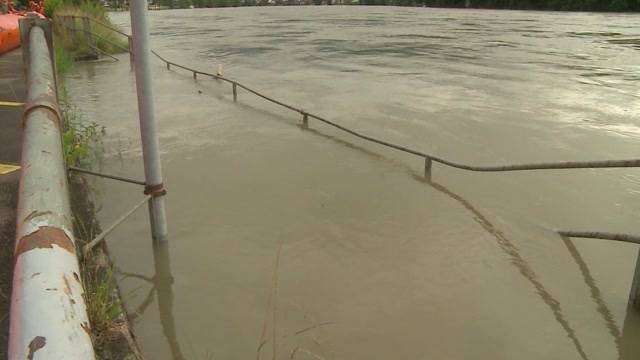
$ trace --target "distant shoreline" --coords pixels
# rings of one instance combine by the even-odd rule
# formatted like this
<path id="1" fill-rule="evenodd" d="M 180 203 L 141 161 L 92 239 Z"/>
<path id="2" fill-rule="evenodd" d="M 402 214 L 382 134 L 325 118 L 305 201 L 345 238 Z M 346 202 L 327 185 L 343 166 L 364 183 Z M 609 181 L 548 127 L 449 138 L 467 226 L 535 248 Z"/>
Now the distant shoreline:
<path id="1" fill-rule="evenodd" d="M 332 0 L 336 3 L 327 4 L 325 0 L 219 0 L 184 0 L 180 2 L 183 6 L 176 4 L 173 6 L 165 4 L 153 4 L 149 6 L 149 10 L 167 10 L 197 8 L 217 8 L 240 7 L 261 7 L 284 6 L 378 6 L 411 7 L 449 9 L 492 10 L 533 11 L 574 12 L 611 13 L 623 13 L 627 14 L 640 13 L 640 1 L 634 6 L 638 7 L 624 10 L 618 9 L 592 9 L 586 8 L 582 9 L 564 8 L 519 7 L 478 6 L 432 5 L 428 5 L 417 3 L 402 4 L 402 2 L 410 2 L 410 0 L 360 0 L 362 3 L 358 2 L 359 0 Z M 125 8 L 119 8 L 105 7 L 109 11 L 129 11 Z M 386 2 L 395 2 L 390 4 L 375 4 L 375 2 Z M 172 0 L 161 0 L 160 3 Z"/>

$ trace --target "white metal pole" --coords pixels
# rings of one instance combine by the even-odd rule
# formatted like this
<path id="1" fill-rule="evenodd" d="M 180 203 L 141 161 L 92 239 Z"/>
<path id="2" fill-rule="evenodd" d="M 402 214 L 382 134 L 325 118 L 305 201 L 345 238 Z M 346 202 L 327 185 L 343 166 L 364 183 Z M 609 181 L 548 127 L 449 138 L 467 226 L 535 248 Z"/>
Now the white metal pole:
<path id="1" fill-rule="evenodd" d="M 24 53 L 28 58 L 28 101 L 24 111 L 24 126 L 22 150 L 22 165 L 17 214 L 17 227 L 13 281 L 10 316 L 10 331 L 7 358 L 11 360 L 34 359 L 94 359 L 94 354 L 74 238 L 61 140 L 61 121 L 57 101 L 53 68 L 45 31 L 37 24 L 49 21 L 31 17 L 21 20 L 22 45 L 29 48 Z"/>
<path id="2" fill-rule="evenodd" d="M 152 195 L 149 207 L 153 239 L 164 242 L 167 238 L 167 229 L 166 214 L 164 198 L 165 192 L 163 184 L 158 139 L 154 114 L 153 95 L 151 80 L 150 55 L 147 17 L 148 5 L 147 0 L 130 0 L 130 9 L 133 47 L 134 66 L 136 82 L 140 126 L 146 183 L 145 193 Z"/>

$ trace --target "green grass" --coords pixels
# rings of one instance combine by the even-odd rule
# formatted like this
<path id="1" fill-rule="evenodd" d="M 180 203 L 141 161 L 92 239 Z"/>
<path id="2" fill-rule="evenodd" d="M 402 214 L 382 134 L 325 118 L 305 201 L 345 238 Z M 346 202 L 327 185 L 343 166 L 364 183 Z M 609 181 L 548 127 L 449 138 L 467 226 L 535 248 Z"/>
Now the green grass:
<path id="1" fill-rule="evenodd" d="M 63 78 L 69 71 L 73 65 L 73 60 L 71 56 L 65 49 L 63 46 L 57 44 L 57 41 L 54 45 L 54 53 L 56 73 L 58 78 Z"/>
<path id="2" fill-rule="evenodd" d="M 90 184 L 83 175 L 73 174 L 69 179 L 74 231 L 77 251 L 79 255 L 80 271 L 84 292 L 84 296 L 87 313 L 91 327 L 91 334 L 97 359 L 139 359 L 135 356 L 130 356 L 135 352 L 126 339 L 128 328 L 123 322 L 124 310 L 122 306 L 112 264 L 103 245 L 96 246 L 91 252 L 83 253 L 83 247 L 102 231 L 96 217 L 96 207 L 92 196 Z"/>
<path id="3" fill-rule="evenodd" d="M 44 6 L 44 15 L 48 17 L 48 18 L 52 18 L 54 15 L 56 10 L 64 6 L 65 4 L 65 0 L 46 0 Z"/>
<path id="4" fill-rule="evenodd" d="M 92 186 L 90 180 L 82 174 L 72 173 L 69 177 L 69 190 L 76 247 L 79 258 L 80 273 L 84 291 L 84 296 L 87 313 L 91 327 L 91 335 L 97 360 L 107 359 L 138 360 L 143 359 L 130 332 L 126 315 L 116 280 L 116 272 L 108 256 L 108 251 L 105 243 L 99 244 L 87 253 L 83 252 L 84 247 L 102 231 L 97 218 L 97 214 L 99 207 L 96 203 L 95 191 Z"/>
<path id="5" fill-rule="evenodd" d="M 86 120 L 79 109 L 69 101 L 69 97 L 63 85 L 59 86 L 59 103 L 63 121 L 62 135 L 63 141 L 63 155 L 65 162 L 68 166 L 75 166 L 88 168 L 101 159 L 102 147 L 102 140 L 106 133 L 105 127 L 93 122 Z"/>
<path id="6" fill-rule="evenodd" d="M 117 290 L 113 267 L 103 253 L 99 252 L 98 254 L 83 254 L 80 266 L 85 296 L 87 312 L 92 328 L 94 335 L 98 335 L 111 329 L 115 321 L 123 311 L 117 299 Z M 97 236 L 97 231 L 90 230 L 85 232 L 76 230 L 77 236 L 78 250 L 80 251 L 83 246 Z M 84 226 L 80 222 L 76 222 L 76 229 Z"/>
<path id="7" fill-rule="evenodd" d="M 86 55 L 94 53 L 93 46 L 106 53 L 113 54 L 126 52 L 128 48 L 128 38 L 100 24 L 116 28 L 109 20 L 107 12 L 99 3 L 91 2 L 83 2 L 78 5 L 70 5 L 67 0 L 48 0 L 45 4 L 45 13 L 49 14 L 53 20 L 54 28 L 54 38 L 57 46 L 62 48 L 68 53 L 71 58 L 82 57 Z M 85 24 L 81 18 L 89 18 L 88 29 L 91 32 L 92 44 L 88 44 L 85 34 Z M 75 17 L 72 21 L 65 21 L 70 17 Z M 49 9 L 46 8 L 49 4 Z"/>

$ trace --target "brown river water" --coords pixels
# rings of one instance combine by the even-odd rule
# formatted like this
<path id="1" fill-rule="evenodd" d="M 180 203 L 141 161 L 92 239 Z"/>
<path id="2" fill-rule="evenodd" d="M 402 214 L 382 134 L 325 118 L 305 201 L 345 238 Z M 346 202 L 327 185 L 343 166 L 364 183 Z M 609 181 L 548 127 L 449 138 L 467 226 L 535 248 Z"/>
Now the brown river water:
<path id="1" fill-rule="evenodd" d="M 504 173 L 471 173 L 434 164 L 432 185 L 422 179 L 422 159 L 360 140 L 310 120 L 310 130 L 302 129 L 300 116 L 240 90 L 238 103 L 233 102 L 230 85 L 165 67 L 153 60 L 155 101 L 167 188 L 170 237 L 168 247 L 153 251 L 146 211 L 142 209 L 107 238 L 125 300 L 144 354 L 150 359 L 640 359 L 640 314 L 626 308 L 638 250 L 638 246 L 601 240 L 561 239 L 556 230 L 574 230 L 640 233 L 640 169 L 570 170 Z M 170 60 L 214 73 L 221 63 L 225 75 L 285 101 L 372 136 L 470 165 L 496 165 L 534 162 L 628 158 L 640 157 L 640 15 L 458 10 L 380 7 L 315 7 L 311 6 L 150 11 L 151 47 Z M 119 60 L 78 64 L 66 81 L 71 97 L 89 119 L 107 127 L 102 171 L 143 178 L 134 79 L 126 53 Z M 143 197 L 138 186 L 96 179 L 101 222 L 106 226 Z M 112 13 L 112 21 L 129 31 L 128 13 Z"/>

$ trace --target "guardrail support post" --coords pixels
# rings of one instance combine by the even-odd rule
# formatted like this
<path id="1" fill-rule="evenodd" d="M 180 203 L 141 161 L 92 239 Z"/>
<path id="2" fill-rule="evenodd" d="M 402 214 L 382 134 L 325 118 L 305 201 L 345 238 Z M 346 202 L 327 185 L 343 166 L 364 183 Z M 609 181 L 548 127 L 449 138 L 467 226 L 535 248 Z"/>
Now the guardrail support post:
<path id="1" fill-rule="evenodd" d="M 303 125 L 302 125 L 304 129 L 308 129 L 308 115 L 307 113 L 303 113 Z"/>
<path id="2" fill-rule="evenodd" d="M 129 51 L 130 63 L 133 63 L 134 61 L 133 40 L 132 42 L 132 36 L 127 36 L 128 47 Z"/>
<path id="3" fill-rule="evenodd" d="M 193 75 L 193 79 L 196 80 L 197 78 L 197 74 L 194 70 Z"/>
<path id="4" fill-rule="evenodd" d="M 636 310 L 640 311 L 640 249 L 638 255 L 636 262 L 636 266 L 632 282 L 630 294 L 629 305 L 633 306 Z"/>
<path id="5" fill-rule="evenodd" d="M 76 28 L 76 20 L 75 16 L 70 16 L 69 18 L 70 20 L 69 25 L 70 23 L 69 29 L 73 37 L 75 37 L 77 33 Z"/>
<path id="6" fill-rule="evenodd" d="M 95 48 L 96 48 L 95 42 L 91 33 L 91 28 L 90 19 L 87 17 L 82 17 L 83 30 L 85 42 L 90 49 L 92 54 L 97 55 Z"/>
<path id="7" fill-rule="evenodd" d="M 61 122 L 56 90 L 54 67 L 48 42 L 50 27 L 40 27 L 42 23 L 49 20 L 29 16 L 20 20 L 21 40 L 27 60 L 28 97 L 24 112 L 24 126 L 21 162 L 22 168 L 18 198 L 17 222 L 13 284 L 11 298 L 9 348 L 6 358 L 13 359 L 95 359 L 89 325 L 72 227 L 71 214 L 61 140 Z"/>
<path id="8" fill-rule="evenodd" d="M 167 227 L 165 203 L 165 193 L 162 175 L 159 148 L 159 142 L 157 134 L 154 113 L 153 97 L 151 80 L 150 51 L 148 43 L 147 6 L 147 1 L 130 1 L 130 12 L 132 28 L 133 50 L 135 61 L 134 66 L 135 72 L 139 115 L 146 184 L 145 193 L 152 195 L 150 202 L 150 215 L 152 235 L 155 241 L 167 241 Z M 166 66 L 169 70 L 169 62 Z"/>
<path id="9" fill-rule="evenodd" d="M 236 102 L 237 102 L 237 87 L 236 83 L 233 83 L 232 87 L 233 93 L 233 101 Z"/>
<path id="10" fill-rule="evenodd" d="M 425 164 L 424 171 L 425 179 L 429 181 L 431 181 L 432 177 L 432 159 L 429 157 L 425 157 Z"/>

